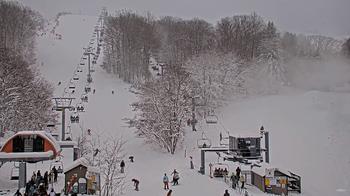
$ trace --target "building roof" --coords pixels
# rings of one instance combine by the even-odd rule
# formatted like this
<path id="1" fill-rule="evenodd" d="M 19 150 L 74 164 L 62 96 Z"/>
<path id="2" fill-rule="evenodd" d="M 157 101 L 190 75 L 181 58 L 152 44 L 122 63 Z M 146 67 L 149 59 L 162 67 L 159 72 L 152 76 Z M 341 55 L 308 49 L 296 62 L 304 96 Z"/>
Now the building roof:
<path id="1" fill-rule="evenodd" d="M 78 159 L 73 162 L 72 164 L 65 168 L 64 174 L 65 173 L 66 173 L 71 170 L 79 166 L 83 166 L 86 167 L 88 172 L 100 173 L 99 169 L 96 167 L 90 166 L 88 161 L 83 157 L 82 157 Z"/>

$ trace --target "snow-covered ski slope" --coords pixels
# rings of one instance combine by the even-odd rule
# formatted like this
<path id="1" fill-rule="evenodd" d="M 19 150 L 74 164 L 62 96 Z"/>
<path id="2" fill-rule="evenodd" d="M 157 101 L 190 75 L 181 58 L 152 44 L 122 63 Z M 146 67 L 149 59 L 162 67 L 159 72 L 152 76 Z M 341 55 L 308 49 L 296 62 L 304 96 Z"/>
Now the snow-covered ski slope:
<path id="1" fill-rule="evenodd" d="M 124 196 L 163 196 L 167 194 L 162 188 L 162 177 L 166 172 L 169 176 L 173 169 L 177 169 L 180 173 L 180 186 L 169 187 L 173 190 L 173 195 L 200 195 L 204 196 L 223 195 L 225 189 L 229 189 L 232 195 L 239 195 L 221 180 L 202 175 L 197 172 L 200 158 L 196 142 L 204 130 L 207 136 L 211 138 L 214 145 L 218 144 L 220 132 L 230 131 L 231 135 L 249 132 L 256 134 L 261 124 L 270 132 L 271 152 L 271 164 L 284 169 L 290 170 L 302 176 L 302 195 L 350 195 L 350 152 L 348 146 L 350 146 L 350 93 L 328 93 L 313 91 L 251 99 L 232 104 L 226 107 L 218 113 L 219 121 L 218 125 L 207 125 L 201 122 L 198 126 L 199 131 L 193 133 L 189 128 L 185 142 L 175 155 L 169 155 L 145 143 L 134 134 L 134 129 L 128 128 L 123 118 L 133 116 L 130 105 L 137 97 L 128 91 L 129 85 L 108 74 L 98 66 L 102 62 L 100 57 L 93 76 L 92 89 L 97 89 L 95 94 L 89 93 L 89 101 L 86 105 L 86 112 L 81 114 L 81 123 L 72 125 L 73 135 L 81 134 L 81 128 L 85 131 L 91 129 L 93 135 L 101 135 L 101 140 L 113 136 L 122 136 L 127 142 L 125 147 L 126 159 L 126 184 L 124 188 Z M 93 28 L 97 21 L 97 17 L 76 15 L 61 16 L 56 32 L 62 35 L 63 39 L 59 40 L 49 34 L 38 39 L 38 62 L 43 76 L 55 86 L 55 96 L 61 96 L 72 78 L 74 71 L 80 62 L 83 52 L 83 47 L 87 47 L 92 37 Z M 77 91 L 72 95 L 78 103 L 86 83 L 86 66 L 84 66 L 79 80 L 76 84 Z M 9 187 L 9 171 L 12 164 L 8 163 L 1 168 L 1 188 Z M 140 191 L 134 191 L 131 180 L 137 177 L 140 181 Z M 251 195 L 265 195 L 254 187 L 248 186 L 248 190 Z M 189 170 L 189 156 L 194 156 L 195 170 Z M 207 156 L 207 162 L 216 160 L 215 154 Z M 127 158 L 130 154 L 135 157 L 135 163 L 130 163 Z M 236 165 L 230 164 L 230 170 L 234 170 Z M 56 86 L 60 80 L 62 85 Z"/>

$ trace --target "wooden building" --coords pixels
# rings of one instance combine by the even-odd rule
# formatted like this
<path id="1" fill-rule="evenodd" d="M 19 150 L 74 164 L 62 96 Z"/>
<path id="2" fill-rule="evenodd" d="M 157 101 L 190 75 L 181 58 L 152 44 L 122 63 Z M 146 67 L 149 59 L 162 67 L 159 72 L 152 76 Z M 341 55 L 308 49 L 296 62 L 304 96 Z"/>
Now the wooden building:
<path id="1" fill-rule="evenodd" d="M 65 176 L 65 194 L 72 193 L 86 194 L 90 195 L 95 194 L 97 190 L 98 192 L 100 189 L 100 173 L 98 169 L 98 168 L 90 166 L 85 158 L 80 158 L 75 161 L 71 165 L 66 168 L 64 172 Z"/>
<path id="2" fill-rule="evenodd" d="M 278 195 L 288 195 L 289 192 L 296 192 L 301 193 L 301 177 L 295 174 L 288 171 L 285 171 L 281 169 L 272 167 L 270 165 L 266 164 L 262 164 L 261 167 L 256 167 L 252 169 L 251 174 L 251 183 L 262 191 L 268 193 L 270 193 Z"/>

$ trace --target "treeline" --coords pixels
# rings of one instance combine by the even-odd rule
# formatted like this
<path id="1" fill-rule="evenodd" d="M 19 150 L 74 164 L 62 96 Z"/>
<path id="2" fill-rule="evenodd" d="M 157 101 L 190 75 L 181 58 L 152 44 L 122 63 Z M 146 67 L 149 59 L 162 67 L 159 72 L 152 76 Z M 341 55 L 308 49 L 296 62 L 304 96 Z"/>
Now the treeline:
<path id="1" fill-rule="evenodd" d="M 321 58 L 328 55 L 340 55 L 349 53 L 349 42 L 339 41 L 329 37 L 297 35 L 289 32 L 283 33 L 279 32 L 272 21 L 265 21 L 255 13 L 222 18 L 214 26 L 204 20 L 196 18 L 189 20 L 168 16 L 156 19 L 149 14 L 145 16 L 141 16 L 133 12 L 123 10 L 113 16 L 109 15 L 105 17 L 106 23 L 104 53 L 104 67 L 108 72 L 113 73 L 125 81 L 134 84 L 136 92 L 139 96 L 139 101 L 132 106 L 139 112 L 133 122 L 133 126 L 137 127 L 138 134 L 145 137 L 147 141 L 154 143 L 165 149 L 170 153 L 174 153 L 178 142 L 182 142 L 184 135 L 184 128 L 187 123 L 196 123 L 191 121 L 192 102 L 195 98 L 197 116 L 205 117 L 232 97 L 243 97 L 256 94 L 275 93 L 279 86 L 288 84 L 286 62 L 294 58 Z M 161 75 L 157 77 L 152 77 L 149 59 L 155 59 L 162 67 L 155 65 Z"/>
<path id="2" fill-rule="evenodd" d="M 0 92 L 0 134 L 2 135 L 6 132 L 16 132 L 22 130 L 35 130 L 40 129 L 49 121 L 55 120 L 51 110 L 52 106 L 51 99 L 53 94 L 53 90 L 49 84 L 43 79 L 39 75 L 32 65 L 35 63 L 35 54 L 34 50 L 36 34 L 42 27 L 42 19 L 40 15 L 30 9 L 15 2 L 0 1 Z"/>

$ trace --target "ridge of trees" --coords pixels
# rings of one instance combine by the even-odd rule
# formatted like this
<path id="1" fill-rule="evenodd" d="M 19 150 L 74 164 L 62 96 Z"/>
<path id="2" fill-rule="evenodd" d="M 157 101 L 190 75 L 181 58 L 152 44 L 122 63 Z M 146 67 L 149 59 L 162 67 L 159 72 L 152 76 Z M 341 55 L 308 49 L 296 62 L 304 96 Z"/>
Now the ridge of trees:
<path id="1" fill-rule="evenodd" d="M 0 132 L 2 136 L 5 131 L 16 132 L 22 130 L 37 130 L 43 128 L 42 126 L 56 118 L 51 111 L 52 105 L 51 99 L 53 92 L 52 87 L 42 78 L 32 65 L 35 63 L 35 52 L 34 54 L 35 38 L 38 30 L 42 28 L 42 19 L 40 15 L 27 7 L 24 7 L 16 2 L 0 1 L 0 92 Z"/>

